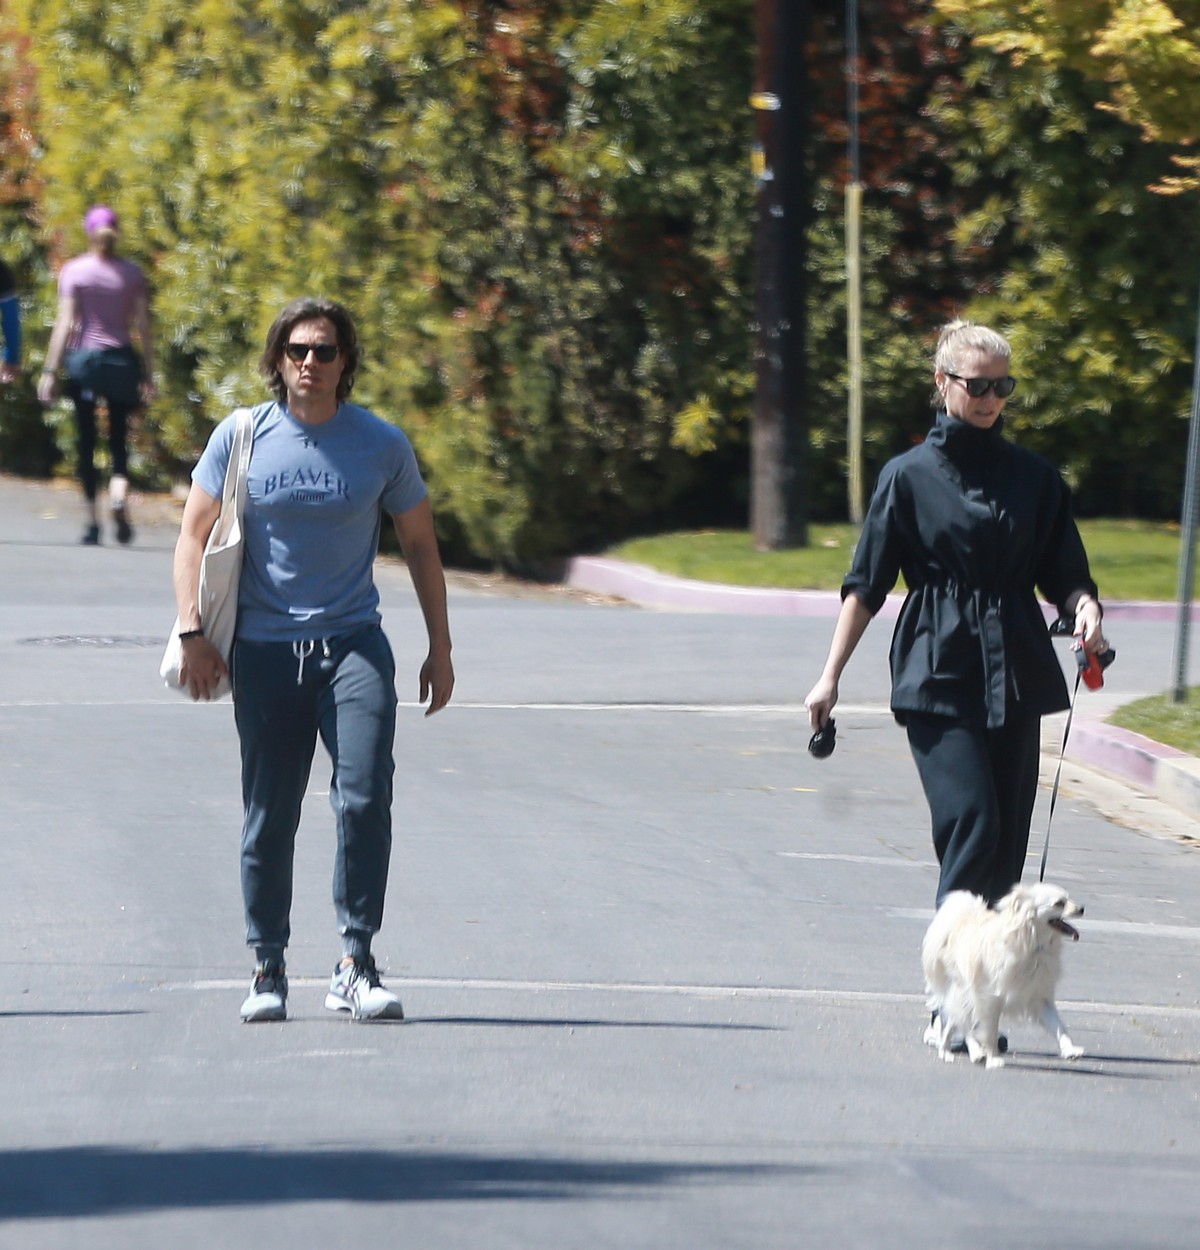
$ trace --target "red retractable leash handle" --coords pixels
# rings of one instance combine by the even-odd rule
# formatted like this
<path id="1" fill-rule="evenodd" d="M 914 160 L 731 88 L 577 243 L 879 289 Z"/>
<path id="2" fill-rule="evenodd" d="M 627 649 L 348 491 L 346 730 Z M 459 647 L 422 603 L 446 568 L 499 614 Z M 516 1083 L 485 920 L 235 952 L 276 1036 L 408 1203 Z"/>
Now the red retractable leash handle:
<path id="1" fill-rule="evenodd" d="M 1102 651 L 1091 653 L 1087 652 L 1081 639 L 1077 639 L 1071 648 L 1075 653 L 1082 681 L 1091 690 L 1098 690 L 1104 686 L 1104 671 L 1116 658 L 1116 650 L 1107 644 Z"/>

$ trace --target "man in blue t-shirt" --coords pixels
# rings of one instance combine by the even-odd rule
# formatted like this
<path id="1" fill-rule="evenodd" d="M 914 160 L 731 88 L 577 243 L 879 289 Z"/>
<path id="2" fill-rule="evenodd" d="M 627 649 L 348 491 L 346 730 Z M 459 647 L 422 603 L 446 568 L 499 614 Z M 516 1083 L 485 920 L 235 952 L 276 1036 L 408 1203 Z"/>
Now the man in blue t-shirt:
<path id="1" fill-rule="evenodd" d="M 333 892 L 343 947 L 324 1005 L 358 1019 L 404 1018 L 400 1000 L 381 984 L 370 947 L 381 925 L 390 853 L 395 702 L 395 665 L 381 622 L 373 571 L 383 509 L 392 517 L 427 626 L 429 651 L 420 671 L 420 698 L 430 715 L 448 704 L 454 683 L 444 577 L 428 496 L 407 436 L 365 409 L 346 402 L 361 355 L 349 312 L 332 301 L 304 298 L 287 305 L 270 329 L 260 366 L 276 398 L 253 409 L 238 617 L 232 656 L 227 661 L 205 636 L 198 594 L 201 557 L 218 517 L 237 418 L 229 417 L 216 428 L 193 474 L 175 555 L 174 576 L 183 651 L 182 680 L 194 699 L 211 698 L 221 677 L 231 672 L 236 723 L 241 746 L 244 816 L 241 861 L 248 944 L 255 949 L 257 967 L 240 1016 L 247 1022 L 286 1019 L 287 984 L 284 953 L 289 939 L 294 842 L 318 734 L 333 757 L 330 797 L 338 829 Z"/>

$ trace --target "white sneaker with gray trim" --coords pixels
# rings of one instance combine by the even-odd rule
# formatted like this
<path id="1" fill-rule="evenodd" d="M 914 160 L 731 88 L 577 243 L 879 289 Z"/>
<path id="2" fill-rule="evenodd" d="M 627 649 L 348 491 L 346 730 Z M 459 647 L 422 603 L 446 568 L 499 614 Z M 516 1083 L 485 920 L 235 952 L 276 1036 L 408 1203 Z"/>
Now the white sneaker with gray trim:
<path id="1" fill-rule="evenodd" d="M 334 970 L 329 991 L 325 1000 L 326 1008 L 334 1011 L 349 1012 L 352 1019 L 365 1021 L 374 1020 L 402 1020 L 404 1016 L 399 997 L 381 985 L 374 958 L 369 956 L 366 960 L 357 960 L 344 966 L 340 963 Z"/>
<path id="2" fill-rule="evenodd" d="M 275 963 L 265 963 L 256 966 L 251 989 L 240 1010 L 241 1019 L 248 1023 L 284 1021 L 286 1017 L 286 1005 L 288 986 L 284 965 Z"/>

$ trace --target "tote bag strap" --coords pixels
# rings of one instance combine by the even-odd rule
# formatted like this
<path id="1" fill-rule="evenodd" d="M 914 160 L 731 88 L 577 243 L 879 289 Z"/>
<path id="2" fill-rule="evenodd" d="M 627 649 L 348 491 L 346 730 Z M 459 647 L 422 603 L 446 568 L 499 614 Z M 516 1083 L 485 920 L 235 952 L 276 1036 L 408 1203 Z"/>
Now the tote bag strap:
<path id="1" fill-rule="evenodd" d="M 236 410 L 237 421 L 224 483 L 221 508 L 222 515 L 230 512 L 240 520 L 244 512 L 247 491 L 248 473 L 253 441 L 252 413 L 247 407 Z"/>

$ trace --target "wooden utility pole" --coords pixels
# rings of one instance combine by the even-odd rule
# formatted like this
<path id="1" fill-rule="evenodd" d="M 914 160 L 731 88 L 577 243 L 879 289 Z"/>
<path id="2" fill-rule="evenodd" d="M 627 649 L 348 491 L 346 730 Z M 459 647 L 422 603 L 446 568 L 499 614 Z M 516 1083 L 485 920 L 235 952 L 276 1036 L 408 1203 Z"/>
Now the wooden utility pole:
<path id="1" fill-rule="evenodd" d="M 808 23 L 808 0 L 756 0 L 757 54 L 755 90 L 751 100 L 757 121 L 754 161 L 757 194 L 756 279 L 757 351 L 751 475 L 751 522 L 756 549 L 767 550 L 807 545 L 807 436 L 805 344 L 805 266 L 808 189 L 805 171 L 806 121 L 805 39 Z"/>

